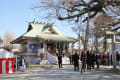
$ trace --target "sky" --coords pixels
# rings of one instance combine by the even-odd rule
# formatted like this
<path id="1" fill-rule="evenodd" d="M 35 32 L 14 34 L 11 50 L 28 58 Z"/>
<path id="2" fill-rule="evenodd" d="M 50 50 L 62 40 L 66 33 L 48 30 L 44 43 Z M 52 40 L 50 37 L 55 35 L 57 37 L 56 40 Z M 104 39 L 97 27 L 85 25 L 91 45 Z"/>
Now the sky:
<path id="1" fill-rule="evenodd" d="M 12 32 L 17 36 L 15 37 L 19 37 L 21 34 L 25 33 L 28 27 L 28 23 L 34 21 L 34 19 L 39 22 L 40 21 L 40 22 L 43 20 L 40 20 L 39 16 L 41 14 L 31 9 L 33 6 L 34 5 L 38 3 L 40 1 L 38 0 L 0 0 L 0 37 L 4 38 L 3 37 L 3 36 L 6 31 L 10 31 Z M 68 22 L 62 21 L 56 21 L 55 24 L 58 29 L 59 30 L 64 33 L 73 37 L 76 37 L 76 35 L 72 30 L 70 26 L 72 26 L 67 23 Z"/>

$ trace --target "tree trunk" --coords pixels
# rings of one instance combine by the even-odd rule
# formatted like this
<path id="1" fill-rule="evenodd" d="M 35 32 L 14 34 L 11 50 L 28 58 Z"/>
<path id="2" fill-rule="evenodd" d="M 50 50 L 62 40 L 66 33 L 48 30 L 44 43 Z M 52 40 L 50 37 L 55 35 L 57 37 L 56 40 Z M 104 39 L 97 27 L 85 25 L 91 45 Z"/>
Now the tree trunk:
<path id="1" fill-rule="evenodd" d="M 88 50 L 89 37 L 89 23 L 90 19 L 89 21 L 90 12 L 88 10 L 88 17 L 87 22 L 86 33 L 85 40 L 84 49 L 85 51 Z"/>
<path id="2" fill-rule="evenodd" d="M 98 38 L 96 34 L 95 39 L 95 47 L 97 53 L 98 51 Z"/>

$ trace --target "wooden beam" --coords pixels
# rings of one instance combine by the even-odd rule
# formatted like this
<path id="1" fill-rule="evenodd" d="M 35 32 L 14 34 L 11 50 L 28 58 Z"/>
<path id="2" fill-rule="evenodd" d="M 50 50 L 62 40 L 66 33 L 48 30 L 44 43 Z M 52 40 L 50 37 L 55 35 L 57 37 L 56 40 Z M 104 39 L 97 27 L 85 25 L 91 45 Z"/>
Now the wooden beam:
<path id="1" fill-rule="evenodd" d="M 117 33 L 113 31 L 106 31 L 106 35 L 113 35 Z"/>

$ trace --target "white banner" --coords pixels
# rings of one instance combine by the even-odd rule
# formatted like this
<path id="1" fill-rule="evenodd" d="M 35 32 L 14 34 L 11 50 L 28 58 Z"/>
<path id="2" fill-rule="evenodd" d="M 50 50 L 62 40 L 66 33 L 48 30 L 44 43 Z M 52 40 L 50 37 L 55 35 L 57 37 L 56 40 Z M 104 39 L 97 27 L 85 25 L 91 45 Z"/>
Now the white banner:
<path id="1" fill-rule="evenodd" d="M 9 59 L 9 73 L 12 73 L 12 63 Z"/>
<path id="2" fill-rule="evenodd" d="M 2 73 L 6 73 L 6 61 L 2 61 Z"/>

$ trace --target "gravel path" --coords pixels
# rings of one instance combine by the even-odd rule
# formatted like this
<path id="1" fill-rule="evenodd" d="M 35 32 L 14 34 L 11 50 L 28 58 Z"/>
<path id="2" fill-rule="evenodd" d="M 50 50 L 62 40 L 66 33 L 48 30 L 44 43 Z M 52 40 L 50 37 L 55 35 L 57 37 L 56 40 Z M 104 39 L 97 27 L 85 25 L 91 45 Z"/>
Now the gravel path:
<path id="1" fill-rule="evenodd" d="M 81 76 L 80 72 L 74 72 L 73 67 L 72 65 L 64 65 L 64 67 L 63 68 L 59 70 L 57 65 L 52 65 L 48 66 L 38 67 L 31 68 L 25 72 L 17 72 L 13 74 L 0 74 L 0 80 L 120 80 L 120 74 L 113 73 L 109 71 L 99 70 L 95 70 L 87 71 L 83 74 Z"/>

